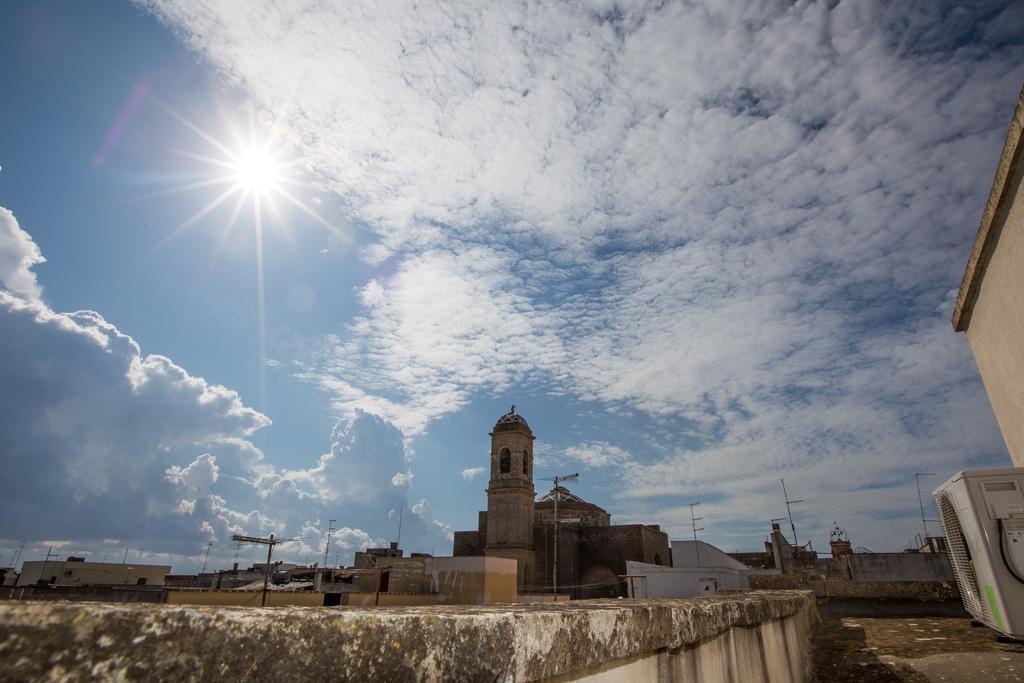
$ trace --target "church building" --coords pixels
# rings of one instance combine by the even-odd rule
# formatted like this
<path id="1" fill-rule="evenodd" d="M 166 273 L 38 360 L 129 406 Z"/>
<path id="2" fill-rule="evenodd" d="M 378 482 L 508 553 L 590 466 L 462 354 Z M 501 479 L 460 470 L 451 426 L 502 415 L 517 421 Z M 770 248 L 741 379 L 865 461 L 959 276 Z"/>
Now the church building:
<path id="1" fill-rule="evenodd" d="M 514 407 L 498 419 L 491 433 L 490 476 L 487 490 L 487 510 L 479 512 L 478 531 L 455 531 L 453 556 L 495 556 L 517 560 L 519 591 L 523 593 L 551 592 L 554 564 L 556 495 L 558 502 L 558 592 L 571 594 L 575 598 L 614 597 L 626 594 L 626 561 L 670 565 L 668 536 L 656 525 L 612 525 L 610 514 L 597 505 L 585 501 L 560 485 L 536 500 L 533 478 L 533 434 L 527 422 Z"/>

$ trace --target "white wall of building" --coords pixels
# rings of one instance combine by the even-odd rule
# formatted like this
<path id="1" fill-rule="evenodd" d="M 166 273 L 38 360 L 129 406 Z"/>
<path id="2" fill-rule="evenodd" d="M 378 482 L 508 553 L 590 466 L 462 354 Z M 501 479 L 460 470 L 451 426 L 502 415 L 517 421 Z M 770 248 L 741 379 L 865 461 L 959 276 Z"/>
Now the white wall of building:
<path id="1" fill-rule="evenodd" d="M 166 575 L 170 573 L 172 566 L 131 563 L 124 564 L 58 560 L 47 561 L 25 561 L 17 586 L 31 586 L 42 580 L 51 585 L 64 586 L 109 585 L 130 585 L 163 586 Z"/>

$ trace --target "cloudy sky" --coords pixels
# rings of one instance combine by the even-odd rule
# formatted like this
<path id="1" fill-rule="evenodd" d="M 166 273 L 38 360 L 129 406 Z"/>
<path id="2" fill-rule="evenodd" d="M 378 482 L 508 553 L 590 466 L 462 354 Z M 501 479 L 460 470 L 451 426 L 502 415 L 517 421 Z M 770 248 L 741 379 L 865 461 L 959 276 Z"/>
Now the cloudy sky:
<path id="1" fill-rule="evenodd" d="M 1007 2 L 669 2 L 403 3 L 144 0 L 136 3 L 7 2 L 0 12 L 0 462 L 0 565 L 25 541 L 25 560 L 53 552 L 168 561 L 181 571 L 200 567 L 209 541 L 213 566 L 256 557 L 231 545 L 232 532 L 295 537 L 279 552 L 296 561 L 321 559 L 329 520 L 336 520 L 331 562 L 350 563 L 353 549 L 401 536 L 405 549 L 450 554 L 452 529 L 474 529 L 485 495 L 489 427 L 514 402 L 537 434 L 538 476 L 581 472 L 576 492 L 612 512 L 614 521 L 660 523 L 676 539 L 690 533 L 689 502 L 701 501 L 705 539 L 731 551 L 758 549 L 771 519 L 786 514 L 779 478 L 790 488 L 800 538 L 824 549 L 833 520 L 847 529 L 855 546 L 900 551 L 922 530 L 913 473 L 930 471 L 926 492 L 957 470 L 1010 463 L 965 340 L 948 319 L 1024 72 L 1024 5 Z"/>

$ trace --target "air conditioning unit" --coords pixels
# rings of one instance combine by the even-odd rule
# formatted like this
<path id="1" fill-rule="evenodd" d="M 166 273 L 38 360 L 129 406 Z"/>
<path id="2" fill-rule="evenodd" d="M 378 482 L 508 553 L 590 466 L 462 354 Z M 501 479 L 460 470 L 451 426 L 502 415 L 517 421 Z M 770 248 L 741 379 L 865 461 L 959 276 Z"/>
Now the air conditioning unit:
<path id="1" fill-rule="evenodd" d="M 1024 639 L 1024 468 L 965 471 L 956 474 L 933 493 L 947 541 L 949 555 L 965 608 L 975 619 L 1012 638 Z"/>

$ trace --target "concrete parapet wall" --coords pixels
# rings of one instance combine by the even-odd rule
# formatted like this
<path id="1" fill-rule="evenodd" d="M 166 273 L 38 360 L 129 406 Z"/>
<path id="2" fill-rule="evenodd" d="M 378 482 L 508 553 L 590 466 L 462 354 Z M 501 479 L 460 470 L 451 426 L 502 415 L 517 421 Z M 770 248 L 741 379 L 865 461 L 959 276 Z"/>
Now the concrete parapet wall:
<path id="1" fill-rule="evenodd" d="M 354 607 L 371 606 L 411 606 L 434 605 L 438 604 L 440 595 L 428 593 L 419 594 L 403 593 L 347 592 L 341 595 L 341 601 L 343 605 Z"/>
<path id="2" fill-rule="evenodd" d="M 156 603 L 166 602 L 168 590 L 164 587 L 110 586 L 46 586 L 19 587 L 9 586 L 0 587 L 0 600 L 10 599 L 15 600 L 80 601 L 114 602 L 133 603 L 137 602 Z"/>
<path id="3" fill-rule="evenodd" d="M 866 553 L 847 556 L 853 581 L 956 581 L 948 556 L 944 553 Z"/>
<path id="4" fill-rule="evenodd" d="M 170 590 L 167 595 L 166 603 L 180 605 L 225 606 L 259 607 L 263 599 L 262 591 L 194 590 Z M 323 606 L 324 594 L 319 592 L 305 591 L 276 591 L 272 590 L 267 592 L 267 607 L 296 606 Z"/>
<path id="5" fill-rule="evenodd" d="M 497 607 L 327 608 L 260 608 L 0 602 L 0 670 L 15 680 L 301 680 L 539 680 L 543 679 L 638 680 L 724 681 L 809 680 L 811 671 L 810 634 L 817 617 L 813 595 L 802 591 L 748 593 L 723 598 L 637 601 L 607 600 L 541 605 L 505 605 Z"/>

